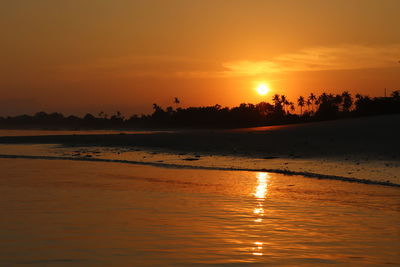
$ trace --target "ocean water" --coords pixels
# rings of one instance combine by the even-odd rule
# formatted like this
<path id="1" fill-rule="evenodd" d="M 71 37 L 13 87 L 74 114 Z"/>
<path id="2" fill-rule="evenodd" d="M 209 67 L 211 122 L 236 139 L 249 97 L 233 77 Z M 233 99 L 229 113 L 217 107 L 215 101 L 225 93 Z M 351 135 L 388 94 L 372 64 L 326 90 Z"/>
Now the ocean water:
<path id="1" fill-rule="evenodd" d="M 396 187 L 329 180 L 323 180 L 264 172 L 166 168 L 114 162 L 32 159 L 15 158 L 11 159 L 1 158 L 0 163 L 0 266 L 26 265 L 33 266 L 195 266 L 207 265 L 228 266 L 395 266 L 400 265 L 400 189 Z"/>
<path id="2" fill-rule="evenodd" d="M 37 266 L 196 266 L 206 265 L 229 266 L 400 266 L 400 167 L 398 161 L 340 161 L 333 159 L 295 159 L 238 157 L 230 155 L 212 155 L 181 153 L 132 147 L 65 147 L 58 145 L 1 145 L 0 150 L 0 266 L 28 265 Z M 0 135 L 92 134 L 97 132 L 7 131 L 0 131 Z M 99 131 L 99 134 L 116 133 Z"/>

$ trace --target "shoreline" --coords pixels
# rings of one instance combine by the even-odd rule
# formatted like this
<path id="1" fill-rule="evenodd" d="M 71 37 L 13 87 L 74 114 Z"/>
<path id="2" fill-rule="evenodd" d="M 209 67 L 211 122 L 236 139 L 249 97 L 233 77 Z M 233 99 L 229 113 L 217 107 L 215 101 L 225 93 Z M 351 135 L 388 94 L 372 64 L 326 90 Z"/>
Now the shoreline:
<path id="1" fill-rule="evenodd" d="M 66 146 L 91 146 L 114 147 L 140 147 L 146 149 L 159 149 L 177 152 L 186 152 L 219 155 L 243 156 L 256 158 L 271 157 L 296 158 L 322 158 L 339 157 L 344 160 L 349 157 L 362 158 L 378 158 L 396 160 L 400 160 L 400 143 L 398 139 L 400 135 L 400 115 L 389 115 L 385 116 L 321 122 L 309 124 L 299 124 L 293 125 L 261 127 L 245 129 L 223 130 L 224 131 L 212 130 L 166 132 L 162 133 L 157 132 L 134 134 L 121 133 L 117 134 L 90 134 L 27 136 L 6 136 L 0 137 L 0 144 L 60 144 Z"/>
<path id="2" fill-rule="evenodd" d="M 98 134 L 19 136 L 0 136 L 0 154 L 6 155 L 49 156 L 66 156 L 73 160 L 80 156 L 85 160 L 89 158 L 132 162 L 179 167 L 204 168 L 231 170 L 270 170 L 276 173 L 289 173 L 310 176 L 340 177 L 340 179 L 362 181 L 375 181 L 380 184 L 400 184 L 400 129 L 400 115 L 384 116 L 303 124 L 217 131 L 213 130 L 174 132 L 163 133 L 157 132 L 134 134 Z"/>
<path id="3" fill-rule="evenodd" d="M 166 168 L 185 169 L 215 170 L 218 171 L 236 171 L 259 172 L 265 172 L 281 174 L 289 176 L 303 176 L 307 178 L 311 178 L 327 180 L 335 180 L 339 181 L 357 183 L 386 186 L 395 187 L 400 187 L 400 184 L 395 183 L 388 181 L 377 181 L 360 178 L 347 177 L 341 176 L 315 173 L 280 169 L 268 169 L 262 168 L 260 169 L 225 167 L 198 166 L 194 165 L 172 164 L 169 163 L 155 162 L 135 161 L 129 160 L 109 159 L 101 158 L 73 157 L 42 156 L 22 155 L 12 155 L 0 154 L 0 159 L 22 159 L 45 160 L 57 160 L 74 161 L 97 162 L 117 163 L 139 165 L 145 165 L 149 166 Z"/>

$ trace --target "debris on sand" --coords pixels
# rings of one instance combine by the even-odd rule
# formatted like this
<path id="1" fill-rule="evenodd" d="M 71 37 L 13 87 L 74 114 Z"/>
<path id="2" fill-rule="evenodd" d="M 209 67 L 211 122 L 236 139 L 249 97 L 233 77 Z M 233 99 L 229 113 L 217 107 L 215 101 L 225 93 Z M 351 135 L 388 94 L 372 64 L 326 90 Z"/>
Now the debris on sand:
<path id="1" fill-rule="evenodd" d="M 279 157 L 274 156 L 265 156 L 261 158 L 264 159 L 275 159 Z"/>

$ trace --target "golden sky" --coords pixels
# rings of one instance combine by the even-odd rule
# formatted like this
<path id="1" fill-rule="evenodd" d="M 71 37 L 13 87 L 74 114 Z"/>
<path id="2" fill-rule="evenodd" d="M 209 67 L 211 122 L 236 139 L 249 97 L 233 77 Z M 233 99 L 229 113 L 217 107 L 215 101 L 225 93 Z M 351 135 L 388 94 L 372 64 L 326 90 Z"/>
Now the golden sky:
<path id="1" fill-rule="evenodd" d="M 382 95 L 386 87 L 389 92 L 400 88 L 400 0 L 282 0 L 278 1 L 260 0 L 67 0 L 2 0 L 0 12 L 0 115 L 12 115 L 40 111 L 60 111 L 66 114 L 97 113 L 102 110 L 110 113 L 120 110 L 127 115 L 150 112 L 153 102 L 165 107 L 172 104 L 174 96 L 180 98 L 183 106 L 220 104 L 224 106 L 231 106 L 246 102 L 256 103 L 265 100 L 270 100 L 273 93 L 285 94 L 294 102 L 299 95 L 307 95 L 311 92 L 320 93 L 324 90 L 335 93 L 347 90 L 353 93 L 358 92 L 375 96 Z M 267 82 L 272 90 L 265 96 L 260 96 L 254 89 L 259 82 Z"/>

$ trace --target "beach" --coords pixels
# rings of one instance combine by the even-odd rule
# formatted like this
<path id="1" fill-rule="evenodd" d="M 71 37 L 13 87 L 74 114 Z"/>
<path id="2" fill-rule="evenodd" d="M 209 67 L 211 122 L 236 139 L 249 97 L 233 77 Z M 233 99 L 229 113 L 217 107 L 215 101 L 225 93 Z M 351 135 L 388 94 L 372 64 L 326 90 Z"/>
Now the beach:
<path id="1" fill-rule="evenodd" d="M 398 132 L 400 115 L 305 124 L 228 130 L 177 130 L 166 132 L 111 133 L 95 132 L 58 132 L 36 131 L 34 136 L 24 131 L 14 131 L 8 137 L 5 129 L 0 140 L 0 189 L 2 197 L 0 203 L 2 241 L 0 263 L 6 266 L 28 264 L 34 266 L 200 266 L 204 265 L 231 266 L 329 266 L 396 266 L 400 264 L 399 250 L 400 238 L 400 173 Z"/>
<path id="2" fill-rule="evenodd" d="M 384 159 L 399 159 L 400 144 L 397 139 L 400 133 L 400 115 L 391 115 L 364 117 L 320 122 L 237 129 L 219 130 L 215 129 L 207 130 L 179 130 L 164 132 L 148 132 L 129 134 L 124 131 L 102 134 L 98 130 L 95 135 L 86 131 L 82 134 L 69 132 L 63 135 L 63 130 L 56 134 L 38 135 L 0 137 L 0 143 L 43 143 L 73 145 L 114 146 L 126 147 L 133 146 L 158 149 L 166 149 L 170 151 L 217 154 L 242 155 L 252 157 L 333 157 L 337 156 L 342 157 L 376 157 Z"/>
<path id="3" fill-rule="evenodd" d="M 362 180 L 369 180 L 400 184 L 400 143 L 398 137 L 400 133 L 400 115 L 379 116 L 301 124 L 226 130 L 173 130 L 166 132 L 146 132 L 131 134 L 122 131 L 114 134 L 103 134 L 99 132 L 92 134 L 77 132 L 73 134 L 60 132 L 57 136 L 51 133 L 32 136 L 15 136 L 8 136 L 0 137 L 0 155 L 14 154 L 18 155 L 63 156 L 88 159 L 97 158 L 138 162 L 145 162 L 218 168 L 222 167 L 244 170 L 265 170 L 299 174 L 327 175 Z M 49 149 L 36 151 L 33 144 L 48 145 Z M 18 145 L 28 145 L 30 148 L 18 148 Z"/>

